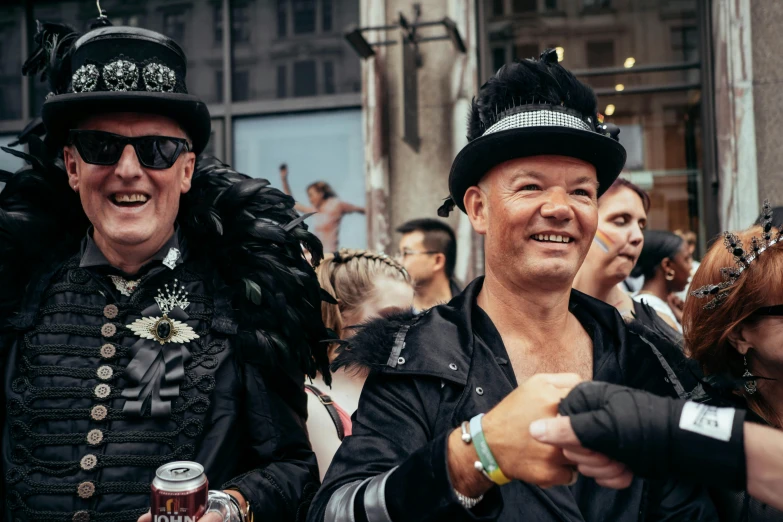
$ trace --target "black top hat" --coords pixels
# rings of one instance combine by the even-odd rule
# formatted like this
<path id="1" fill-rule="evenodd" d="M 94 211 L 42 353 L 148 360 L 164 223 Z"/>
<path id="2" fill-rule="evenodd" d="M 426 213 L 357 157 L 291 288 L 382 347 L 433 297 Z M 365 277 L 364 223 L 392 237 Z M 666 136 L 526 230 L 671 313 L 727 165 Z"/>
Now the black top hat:
<path id="1" fill-rule="evenodd" d="M 43 106 L 42 117 L 47 133 L 47 141 L 61 147 L 66 141 L 68 133 L 82 118 L 99 113 L 118 112 L 133 112 L 152 113 L 170 117 L 179 123 L 192 141 L 195 154 L 201 153 L 209 140 L 211 127 L 210 115 L 206 106 L 198 97 L 188 94 L 186 84 L 186 58 L 181 48 L 171 39 L 154 31 L 133 27 L 108 26 L 92 30 L 80 37 L 62 56 L 59 86 L 55 85 Z M 45 35 L 40 38 L 45 45 L 47 39 Z"/>
<path id="2" fill-rule="evenodd" d="M 538 60 L 525 60 L 503 66 L 482 88 L 472 104 L 468 127 L 468 144 L 462 149 L 453 162 L 449 178 L 450 197 L 437 213 L 445 217 L 455 205 L 465 212 L 463 197 L 468 188 L 477 184 L 486 173 L 495 166 L 516 158 L 546 155 L 559 155 L 573 157 L 593 164 L 596 168 L 599 185 L 598 196 L 602 195 L 617 178 L 625 163 L 626 151 L 618 142 L 619 129 L 614 125 L 598 122 L 597 102 L 593 91 L 558 64 L 555 50 L 546 50 Z"/>

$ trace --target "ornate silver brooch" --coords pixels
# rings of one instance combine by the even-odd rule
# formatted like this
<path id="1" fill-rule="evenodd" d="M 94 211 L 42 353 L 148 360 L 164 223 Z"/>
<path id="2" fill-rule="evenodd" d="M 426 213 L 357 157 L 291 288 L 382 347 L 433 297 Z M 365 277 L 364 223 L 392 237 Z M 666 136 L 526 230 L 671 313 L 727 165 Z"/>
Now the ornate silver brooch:
<path id="1" fill-rule="evenodd" d="M 127 280 L 120 276 L 114 275 L 109 275 L 109 277 L 113 283 L 115 287 L 121 294 L 125 296 L 130 296 L 137 288 L 140 280 Z"/>
<path id="2" fill-rule="evenodd" d="M 143 316 L 127 326 L 133 333 L 143 339 L 154 340 L 162 345 L 168 343 L 186 343 L 199 338 L 191 326 L 170 316 L 185 318 L 184 310 L 190 305 L 184 286 L 177 288 L 178 281 L 175 279 L 171 289 L 167 283 L 163 290 L 159 290 L 155 300 L 163 316 Z"/>
<path id="3" fill-rule="evenodd" d="M 72 77 L 72 91 L 76 93 L 86 92 L 90 92 L 96 89 L 100 74 L 98 68 L 92 64 L 87 64 L 76 70 Z"/>
<path id="4" fill-rule="evenodd" d="M 146 90 L 153 92 L 173 92 L 176 82 L 176 76 L 172 68 L 156 63 L 152 63 L 145 66 L 142 73 Z"/>
<path id="5" fill-rule="evenodd" d="M 138 68 L 135 63 L 125 60 L 119 59 L 104 66 L 102 76 L 107 89 L 111 91 L 132 91 L 137 89 L 139 74 Z"/>

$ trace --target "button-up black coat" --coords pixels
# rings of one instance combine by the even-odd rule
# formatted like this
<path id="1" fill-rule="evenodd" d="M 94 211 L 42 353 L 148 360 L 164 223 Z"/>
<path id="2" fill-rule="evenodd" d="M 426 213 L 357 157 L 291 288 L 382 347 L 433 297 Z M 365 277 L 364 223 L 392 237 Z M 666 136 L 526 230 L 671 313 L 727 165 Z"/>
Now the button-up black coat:
<path id="1" fill-rule="evenodd" d="M 399 317 L 375 321 L 358 334 L 340 356 L 341 364 L 376 367 L 366 382 L 355 417 L 352 436 L 346 438 L 334 458 L 308 516 L 309 522 L 364 520 L 391 522 L 484 520 L 519 521 L 562 521 L 715 520 L 714 508 L 703 489 L 671 480 L 659 483 L 635 478 L 631 487 L 619 491 L 598 487 L 592 479 L 581 477 L 575 486 L 544 489 L 518 481 L 491 489 L 472 511 L 465 510 L 457 501 L 446 470 L 447 435 L 463 421 L 492 408 L 514 389 L 516 384 L 501 340 L 488 317 L 475 304 L 483 280 L 477 280 L 455 299 L 417 317 Z M 684 396 L 696 384 L 679 349 L 653 343 L 629 331 L 616 309 L 574 290 L 569 307 L 594 340 L 594 377 L 668 396 Z"/>
<path id="2" fill-rule="evenodd" d="M 162 265 L 159 255 L 132 278 L 140 281 L 130 296 L 121 295 L 108 276 L 121 274 L 115 268 L 80 263 L 79 245 L 89 227 L 77 197 L 70 189 L 60 161 L 47 157 L 40 142 L 29 143 L 36 156 L 25 156 L 32 165 L 16 173 L 0 172 L 0 181 L 7 183 L 0 195 L 0 396 L 2 403 L 0 519 L 7 521 L 135 522 L 149 507 L 150 486 L 157 467 L 172 460 L 195 460 L 204 466 L 211 489 L 238 489 L 249 502 L 257 520 L 302 521 L 318 484 L 317 464 L 307 439 L 304 377 L 327 359 L 321 341 L 329 335 L 320 320 L 320 293 L 314 272 L 302 255 L 303 244 L 319 259 L 320 243 L 303 228 L 290 199 L 261 180 L 248 178 L 213 160 L 199 160 L 189 194 L 182 195 L 177 223 L 183 238 L 183 262 L 171 269 Z M 129 380 L 128 364 L 138 352 L 139 337 L 127 326 L 148 313 L 159 291 L 176 280 L 187 293 L 186 322 L 200 337 L 182 344 L 190 355 L 183 362 L 184 372 L 169 415 L 153 416 L 148 398 L 140 417 L 127 410 L 123 392 L 137 383 Z"/>

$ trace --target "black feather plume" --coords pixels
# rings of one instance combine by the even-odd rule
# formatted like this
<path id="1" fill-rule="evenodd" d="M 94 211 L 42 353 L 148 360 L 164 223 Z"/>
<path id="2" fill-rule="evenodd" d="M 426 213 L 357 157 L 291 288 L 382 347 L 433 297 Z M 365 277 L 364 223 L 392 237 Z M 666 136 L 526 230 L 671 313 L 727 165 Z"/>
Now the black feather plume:
<path id="1" fill-rule="evenodd" d="M 22 74 L 32 76 L 40 74 L 40 81 L 48 81 L 50 93 L 59 94 L 67 92 L 70 79 L 70 60 L 74 43 L 82 35 L 69 25 L 44 22 L 37 21 L 37 30 L 34 40 L 36 47 L 23 65 Z"/>
<path id="2" fill-rule="evenodd" d="M 192 180 L 191 191 L 181 198 L 178 224 L 189 246 L 189 255 L 195 266 L 210 267 L 216 276 L 215 286 L 228 287 L 238 323 L 237 348 L 245 361 L 258 364 L 267 369 L 296 366 L 312 377 L 318 369 L 330 381 L 326 348 L 320 341 L 330 336 L 321 319 L 321 290 L 313 269 L 302 256 L 303 245 L 319 262 L 323 255 L 320 242 L 299 219 L 292 198 L 273 188 L 267 182 L 238 173 L 214 158 L 199 158 Z M 89 225 L 78 196 L 70 187 L 62 160 L 49 154 L 41 139 L 31 134 L 27 142 L 30 153 L 5 150 L 24 159 L 29 165 L 14 173 L 0 171 L 0 180 L 7 184 L 0 194 L 0 331 L 19 309 L 27 285 L 39 270 L 66 259 L 76 253 Z"/>
<path id="3" fill-rule="evenodd" d="M 587 117 L 591 117 L 593 122 L 597 121 L 597 100 L 591 88 L 582 83 L 572 74 L 552 59 L 552 50 L 546 50 L 539 60 L 526 59 L 504 65 L 481 88 L 470 109 L 467 140 L 471 141 L 480 136 L 500 118 L 508 110 L 523 104 L 546 104 L 566 107 L 577 111 Z"/>

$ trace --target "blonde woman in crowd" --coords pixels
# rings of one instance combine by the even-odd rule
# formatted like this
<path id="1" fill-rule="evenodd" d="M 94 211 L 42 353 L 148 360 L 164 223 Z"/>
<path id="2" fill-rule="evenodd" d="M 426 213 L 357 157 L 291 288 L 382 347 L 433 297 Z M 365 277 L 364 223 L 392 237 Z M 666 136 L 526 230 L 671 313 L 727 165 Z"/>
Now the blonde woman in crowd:
<path id="1" fill-rule="evenodd" d="M 322 303 L 322 316 L 325 324 L 342 340 L 349 338 L 353 333 L 352 327 L 392 312 L 412 308 L 414 292 L 410 277 L 403 267 L 389 256 L 365 250 L 342 249 L 327 256 L 317 269 L 318 280 L 322 288 L 336 299 L 337 304 Z M 308 417 L 307 426 L 313 449 L 316 454 L 322 480 L 342 439 L 351 434 L 351 415 L 357 408 L 361 392 L 367 373 L 367 368 L 339 369 L 333 373 L 331 390 L 326 386 L 320 375 L 306 388 L 308 392 Z M 339 342 L 329 346 L 329 358 L 332 362 L 339 352 Z"/>

